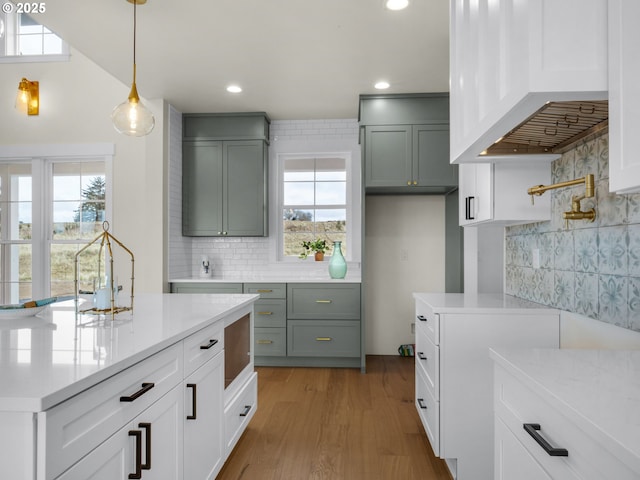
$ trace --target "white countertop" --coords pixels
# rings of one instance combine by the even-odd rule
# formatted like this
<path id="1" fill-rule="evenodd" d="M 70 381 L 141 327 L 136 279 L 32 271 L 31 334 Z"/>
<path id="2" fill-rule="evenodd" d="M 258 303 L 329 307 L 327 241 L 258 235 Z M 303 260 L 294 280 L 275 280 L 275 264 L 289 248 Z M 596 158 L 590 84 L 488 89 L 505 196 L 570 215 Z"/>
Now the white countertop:
<path id="1" fill-rule="evenodd" d="M 12 319 L 0 318 L 0 411 L 20 411 L 35 412 L 42 411 L 86 389 L 226 316 L 249 305 L 259 297 L 258 295 L 160 294 L 136 294 L 134 301 L 134 311 L 117 315 L 113 323 L 110 316 L 105 317 L 83 315 L 76 321 L 74 300 L 52 304 L 37 316 Z"/>
<path id="2" fill-rule="evenodd" d="M 625 463 L 640 472 L 640 350 L 595 350 L 543 349 L 517 350 L 497 348 L 490 351 L 493 360 L 521 380 L 533 383 L 537 392 L 565 416 L 580 424 L 584 431 L 595 438 L 605 439 Z"/>
<path id="3" fill-rule="evenodd" d="M 453 293 L 413 293 L 414 299 L 424 302 L 432 308 L 435 313 L 489 313 L 493 312 L 506 313 L 525 313 L 530 310 L 531 313 L 550 312 L 558 312 L 558 310 L 539 304 L 522 299 L 513 296 L 501 294 L 475 294 Z"/>
<path id="4" fill-rule="evenodd" d="M 273 274 L 249 274 L 240 276 L 218 277 L 214 276 L 210 277 L 202 277 L 180 278 L 170 279 L 169 283 L 361 283 L 361 277 L 358 275 L 353 275 L 347 274 L 346 278 L 342 279 L 331 279 L 329 275 L 323 276 L 308 275 L 304 276 L 295 274 L 281 273 Z"/>

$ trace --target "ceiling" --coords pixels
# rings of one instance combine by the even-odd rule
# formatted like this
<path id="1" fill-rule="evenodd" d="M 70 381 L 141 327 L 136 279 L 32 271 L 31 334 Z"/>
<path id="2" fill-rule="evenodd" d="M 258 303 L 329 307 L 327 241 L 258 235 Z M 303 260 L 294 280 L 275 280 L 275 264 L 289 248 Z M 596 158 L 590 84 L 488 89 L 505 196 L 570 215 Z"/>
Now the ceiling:
<path id="1" fill-rule="evenodd" d="M 448 92 L 448 0 L 413 0 L 404 11 L 388 11 L 383 0 L 192 0 L 188 1 L 148 0 L 147 5 L 137 6 L 137 87 L 142 98 L 163 98 L 183 113 L 265 111 L 274 120 L 291 119 L 358 118 L 358 95 L 377 93 L 372 84 L 383 79 L 392 85 L 385 93 Z M 38 14 L 37 21 L 49 27 L 76 49 L 124 83 L 130 86 L 132 78 L 133 6 L 125 0 L 57 0 L 48 4 L 46 13 Z M 230 94 L 224 89 L 233 82 L 243 87 L 242 94 Z"/>

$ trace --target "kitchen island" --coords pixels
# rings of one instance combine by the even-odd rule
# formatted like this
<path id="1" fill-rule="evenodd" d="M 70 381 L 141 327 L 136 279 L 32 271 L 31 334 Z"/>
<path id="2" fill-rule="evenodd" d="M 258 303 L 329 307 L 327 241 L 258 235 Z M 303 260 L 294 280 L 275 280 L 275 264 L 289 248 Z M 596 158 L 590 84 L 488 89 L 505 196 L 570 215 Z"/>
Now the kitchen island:
<path id="1" fill-rule="evenodd" d="M 34 479 L 87 479 L 98 473 L 107 478 L 134 478 L 144 469 L 146 478 L 214 478 L 257 407 L 256 375 L 254 371 L 252 345 L 253 304 L 258 295 L 182 295 L 136 294 L 133 312 L 117 315 L 113 321 L 110 316 L 76 316 L 73 301 L 60 302 L 49 307 L 37 317 L 0 318 L 0 423 L 3 435 L 0 441 L 0 467 L 7 478 Z M 204 442 L 211 445 L 209 465 L 199 465 L 203 459 L 192 459 L 184 445 Z M 227 335 L 227 326 L 246 325 L 245 339 Z M 226 354 L 232 354 L 232 362 L 225 362 Z"/>

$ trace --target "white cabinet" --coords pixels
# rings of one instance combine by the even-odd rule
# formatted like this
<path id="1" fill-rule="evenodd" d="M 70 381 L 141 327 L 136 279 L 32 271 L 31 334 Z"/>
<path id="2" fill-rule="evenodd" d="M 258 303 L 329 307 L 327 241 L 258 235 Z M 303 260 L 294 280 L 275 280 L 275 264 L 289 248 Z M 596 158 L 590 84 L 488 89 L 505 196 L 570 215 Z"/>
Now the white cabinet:
<path id="1" fill-rule="evenodd" d="M 537 185 L 550 183 L 550 165 L 545 162 L 527 162 L 523 159 L 522 163 L 485 163 L 460 165 L 459 174 L 460 181 L 459 192 L 459 217 L 461 226 L 474 225 L 485 223 L 515 224 L 549 220 L 550 216 L 550 195 L 536 197 L 533 205 L 530 196 L 526 193 L 528 188 Z"/>
<path id="2" fill-rule="evenodd" d="M 610 171 L 609 185 L 610 191 L 620 193 L 640 192 L 640 157 L 637 153 L 637 133 L 640 129 L 640 64 L 638 60 L 637 47 L 640 43 L 640 31 L 637 27 L 637 20 L 640 16 L 640 3 L 636 0 L 609 0 L 609 165 Z"/>
<path id="3" fill-rule="evenodd" d="M 538 309 L 536 305 L 503 295 L 416 294 L 416 395 L 415 404 L 435 455 L 446 460 L 452 470 L 454 463 L 458 480 L 493 480 L 493 367 L 489 354 L 489 347 L 497 345 L 523 347 L 530 346 L 559 347 L 559 313 L 551 309 Z"/>
<path id="4" fill-rule="evenodd" d="M 607 100 L 607 0 L 548 0 L 530 1 L 508 0 L 491 1 L 451 0 L 450 5 L 450 88 L 451 161 L 457 163 L 478 161 L 477 156 L 489 146 L 550 101 Z M 634 43 L 629 43 L 626 48 L 631 56 Z M 634 15 L 629 15 L 627 20 L 632 27 Z"/>

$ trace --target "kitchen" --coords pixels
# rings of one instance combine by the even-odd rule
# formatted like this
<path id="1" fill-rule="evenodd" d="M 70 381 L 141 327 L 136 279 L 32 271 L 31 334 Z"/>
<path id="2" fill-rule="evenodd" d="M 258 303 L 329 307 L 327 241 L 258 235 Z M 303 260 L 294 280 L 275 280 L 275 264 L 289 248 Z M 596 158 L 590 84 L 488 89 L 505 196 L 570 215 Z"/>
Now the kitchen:
<path id="1" fill-rule="evenodd" d="M 219 240 L 191 241 L 180 235 L 179 187 L 175 183 L 177 163 L 173 161 L 181 151 L 180 133 L 174 128 L 180 125 L 179 111 L 172 107 L 170 99 L 148 101 L 156 114 L 156 126 L 153 133 L 142 142 L 120 136 L 111 130 L 108 117 L 97 112 L 110 112 L 116 102 L 112 98 L 125 98 L 128 91 L 128 63 L 122 66 L 121 81 L 116 81 L 77 51 L 70 64 L 59 68 L 44 64 L 2 65 L 4 70 L 16 75 L 2 75 L 7 93 L 15 90 L 13 77 L 41 78 L 43 96 L 41 117 L 37 119 L 13 116 L 13 94 L 6 97 L 4 110 L 11 113 L 3 124 L 3 145 L 19 145 L 28 151 L 27 145 L 45 144 L 108 142 L 115 144 L 116 155 L 113 162 L 113 182 L 117 189 L 113 196 L 113 215 L 115 232 L 139 255 L 137 287 L 140 292 L 167 292 L 169 280 L 197 275 L 201 254 L 209 255 L 218 273 L 228 270 L 233 275 L 250 268 L 250 260 L 241 256 L 275 255 L 271 237 L 233 241 L 238 256 L 237 261 L 217 253 L 226 242 Z M 547 290 L 548 279 L 572 269 L 557 268 L 550 272 L 549 238 L 552 232 L 526 227 L 508 227 L 504 241 L 507 247 L 505 267 L 505 291 L 542 303 L 553 298 Z M 272 148 L 288 143 L 294 151 L 305 144 L 330 144 L 333 151 L 352 151 L 352 158 L 358 158 L 358 123 L 354 115 L 335 121 L 308 120 L 297 122 L 293 120 L 272 120 Z M 477 254 L 477 264 L 469 263 L 474 255 L 472 246 L 465 254 L 465 291 L 482 290 L 494 291 L 497 287 L 485 281 L 486 266 L 498 268 L 500 282 L 502 269 L 481 253 Z M 407 290 L 401 309 L 407 311 L 402 317 L 408 319 L 404 328 L 382 330 L 379 337 L 384 337 L 391 330 L 399 330 L 402 338 L 395 337 L 384 347 L 368 344 L 367 353 L 393 354 L 399 343 L 412 343 L 410 325 L 413 321 L 411 292 Z M 605 308 L 592 302 L 556 305 L 553 300 L 548 305 L 587 315 Z M 45 78 L 53 85 L 74 85 L 74 94 L 72 99 L 50 90 L 47 94 Z M 570 153 L 559 164 L 574 171 L 556 179 L 563 180 L 581 176 L 575 169 L 575 151 L 571 160 Z M 501 228 L 464 229 L 475 236 L 503 235 Z M 422 284 L 411 291 L 444 291 L 443 278 L 439 284 Z M 46 102 L 52 102 L 48 108 L 64 109 L 70 123 L 61 122 L 53 110 L 46 111 Z M 610 219 L 607 226 L 634 231 L 625 221 Z M 141 49 L 139 87 L 144 96 L 143 70 L 146 61 Z M 538 249 L 542 268 L 533 269 L 533 249 Z M 603 139 L 592 141 L 594 152 L 604 152 Z M 534 283 L 520 280 L 534 278 L 534 269 L 547 275 Z M 624 196 L 627 210 L 636 203 L 636 195 Z M 625 275 L 627 289 L 636 282 L 634 272 Z M 385 328 L 384 321 L 366 326 L 372 332 Z M 631 298 L 626 294 L 627 312 L 637 313 Z M 356 275 L 360 266 L 357 261 L 349 264 L 349 274 Z M 444 83 L 428 90 L 422 89 L 413 91 L 446 91 L 448 85 Z M 550 220 L 555 228 L 562 221 L 555 212 Z M 151 2 L 139 10 L 140 22 L 144 19 L 145 9 L 152 6 Z M 628 319 L 630 315 L 621 326 L 630 331 L 635 330 Z M 16 156 L 19 149 L 8 148 L 5 156 Z M 570 201 L 558 206 L 559 214 L 568 209 Z M 288 273 L 297 269 L 295 261 L 284 268 Z M 546 192 L 536 203 L 550 198 L 554 192 Z M 484 149 L 500 135 L 496 135 L 485 140 Z M 625 218 L 619 209 L 613 209 L 613 217 Z M 610 266 L 602 274 L 611 275 L 617 272 Z M 163 168 L 157 168 L 157 158 L 164 158 Z M 136 215 L 128 215 L 131 205 L 136 205 Z M 407 260 L 421 254 L 408 251 Z M 355 108 L 357 97 L 346 101 Z M 151 238 L 163 238 L 164 242 L 150 242 Z M 94 95 L 96 90 L 113 94 Z M 593 271 L 581 272 L 590 273 L 589 279 L 593 284 Z M 374 342 L 374 337 L 366 336 L 366 342 Z M 628 223 L 633 225 L 633 216 L 628 216 Z M 124 41 L 122 51 L 126 51 L 128 42 Z M 252 111 L 256 108 L 251 104 L 246 110 Z M 523 190 L 524 201 L 530 201 Z M 86 99 L 91 99 L 89 112 Z M 297 132 L 290 136 L 288 128 Z M 496 245 L 490 238 L 486 244 Z M 321 276 L 318 269 L 311 274 Z M 605 178 L 598 174 L 599 183 Z M 478 271 L 477 277 L 468 272 Z M 522 285 L 536 285 L 529 289 Z M 31 155 L 43 155 L 37 151 Z"/>

